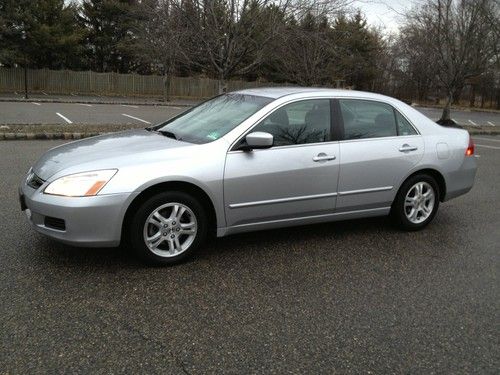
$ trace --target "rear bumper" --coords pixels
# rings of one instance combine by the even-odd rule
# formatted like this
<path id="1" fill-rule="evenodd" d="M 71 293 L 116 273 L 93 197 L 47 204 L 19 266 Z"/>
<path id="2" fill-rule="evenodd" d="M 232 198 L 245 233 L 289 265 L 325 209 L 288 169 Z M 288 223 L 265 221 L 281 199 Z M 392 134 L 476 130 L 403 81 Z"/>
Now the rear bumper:
<path id="1" fill-rule="evenodd" d="M 133 199 L 133 195 L 129 193 L 76 198 L 47 195 L 26 185 L 22 184 L 19 190 L 21 201 L 21 206 L 24 206 L 28 219 L 36 231 L 64 243 L 76 246 L 95 247 L 113 247 L 120 245 L 122 223 L 128 202 Z M 54 222 L 64 224 L 54 226 Z"/>
<path id="2" fill-rule="evenodd" d="M 461 195 L 465 194 L 472 189 L 474 182 L 477 170 L 477 165 L 476 158 L 472 156 L 473 157 L 465 157 L 463 162 L 460 168 L 455 171 L 448 173 L 446 177 L 446 194 L 443 201 L 446 201 L 455 198 Z"/>

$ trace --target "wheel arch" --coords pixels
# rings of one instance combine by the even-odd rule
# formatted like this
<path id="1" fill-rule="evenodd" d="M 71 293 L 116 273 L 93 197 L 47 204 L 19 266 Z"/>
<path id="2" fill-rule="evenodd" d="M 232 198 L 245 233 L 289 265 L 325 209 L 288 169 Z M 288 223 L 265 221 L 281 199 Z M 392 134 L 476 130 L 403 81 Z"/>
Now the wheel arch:
<path id="1" fill-rule="evenodd" d="M 217 215 L 213 201 L 206 191 L 194 183 L 183 181 L 167 181 L 154 184 L 141 191 L 132 201 L 127 207 L 122 224 L 120 237 L 123 242 L 125 232 L 132 220 L 133 214 L 142 203 L 156 194 L 167 191 L 178 191 L 190 194 L 199 200 L 200 204 L 202 204 L 208 216 L 209 228 L 209 235 L 215 235 L 217 227 Z"/>
<path id="2" fill-rule="evenodd" d="M 446 194 L 446 181 L 442 173 L 436 169 L 428 167 L 429 168 L 424 168 L 414 171 L 403 179 L 403 180 L 400 184 L 398 189 L 398 193 L 401 188 L 406 181 L 410 178 L 416 175 L 421 174 L 425 174 L 429 175 L 435 179 L 438 185 L 439 192 L 439 199 L 442 203 L 444 201 Z"/>

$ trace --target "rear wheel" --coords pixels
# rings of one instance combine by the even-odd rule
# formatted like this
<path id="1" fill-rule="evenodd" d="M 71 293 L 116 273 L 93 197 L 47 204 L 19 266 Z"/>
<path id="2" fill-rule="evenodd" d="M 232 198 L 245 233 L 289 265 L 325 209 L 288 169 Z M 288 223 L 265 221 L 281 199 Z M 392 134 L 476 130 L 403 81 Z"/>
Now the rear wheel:
<path id="1" fill-rule="evenodd" d="M 180 262 L 191 256 L 204 241 L 207 233 L 207 217 L 202 205 L 193 197 L 182 192 L 166 192 L 155 195 L 144 202 L 137 211 L 131 223 L 131 243 L 135 251 L 139 256 L 147 261 L 158 264 L 172 264 Z"/>
<path id="2" fill-rule="evenodd" d="M 412 231 L 421 229 L 428 225 L 434 217 L 439 207 L 439 189 L 435 179 L 431 176 L 424 174 L 412 176 L 405 181 L 399 191 L 393 204 L 391 214 L 397 225 L 403 229 Z"/>

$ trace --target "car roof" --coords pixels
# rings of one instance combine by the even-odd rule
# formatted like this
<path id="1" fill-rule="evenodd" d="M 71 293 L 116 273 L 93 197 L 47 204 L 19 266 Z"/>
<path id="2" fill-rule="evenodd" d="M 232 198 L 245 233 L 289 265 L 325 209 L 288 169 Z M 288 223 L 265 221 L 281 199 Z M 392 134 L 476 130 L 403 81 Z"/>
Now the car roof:
<path id="1" fill-rule="evenodd" d="M 310 94 L 315 94 L 347 97 L 350 96 L 354 97 L 381 98 L 381 94 L 351 90 L 338 89 L 307 87 L 261 87 L 259 88 L 254 88 L 235 91 L 235 93 L 242 94 L 260 96 L 276 99 L 289 95 L 305 93 Z"/>

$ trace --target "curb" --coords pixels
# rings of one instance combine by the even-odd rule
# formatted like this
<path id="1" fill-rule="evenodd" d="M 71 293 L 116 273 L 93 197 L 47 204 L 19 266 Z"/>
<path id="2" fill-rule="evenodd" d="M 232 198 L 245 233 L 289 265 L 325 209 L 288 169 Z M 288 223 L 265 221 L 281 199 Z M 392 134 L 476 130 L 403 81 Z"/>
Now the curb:
<path id="1" fill-rule="evenodd" d="M 7 141 L 12 140 L 76 140 L 95 136 L 109 134 L 114 132 L 78 132 L 70 133 L 66 132 L 48 133 L 14 133 L 0 132 L 0 141 L 5 140 Z M 472 135 L 481 135 L 500 136 L 500 129 L 497 131 L 471 130 L 466 129 Z"/>
<path id="2" fill-rule="evenodd" d="M 191 107 L 195 105 L 203 100 L 195 101 L 191 104 L 185 103 L 163 102 L 144 102 L 122 101 L 101 101 L 79 100 L 50 99 L 36 98 L 29 99 L 11 98 L 0 98 L 0 102 L 21 102 L 28 103 L 32 102 L 47 103 L 57 103 L 80 104 L 90 104 L 119 105 L 124 105 L 147 106 L 155 106 L 178 107 Z"/>

